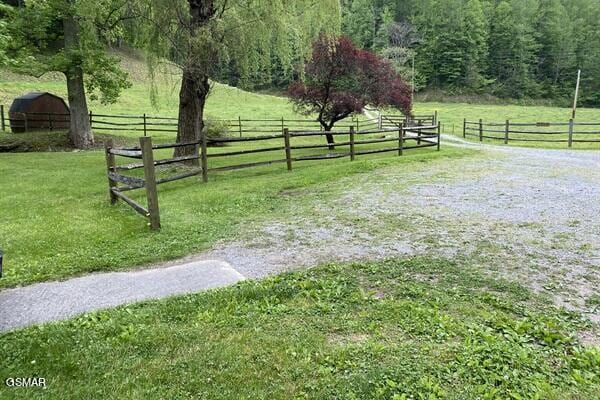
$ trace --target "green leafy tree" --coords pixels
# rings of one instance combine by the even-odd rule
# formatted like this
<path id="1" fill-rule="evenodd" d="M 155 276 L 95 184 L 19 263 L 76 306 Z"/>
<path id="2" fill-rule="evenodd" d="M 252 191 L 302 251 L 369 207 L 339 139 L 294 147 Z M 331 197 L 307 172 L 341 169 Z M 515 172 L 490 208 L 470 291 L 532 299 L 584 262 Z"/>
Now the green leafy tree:
<path id="1" fill-rule="evenodd" d="M 342 15 L 342 28 L 343 32 L 347 33 L 350 38 L 355 45 L 361 48 L 372 48 L 377 30 L 377 16 L 374 2 L 370 0 L 353 0 L 349 2 Z"/>
<path id="2" fill-rule="evenodd" d="M 7 52 L 17 60 L 11 66 L 19 73 L 40 76 L 48 72 L 62 72 L 66 78 L 68 98 L 70 110 L 70 122 L 69 137 L 76 148 L 89 148 L 95 143 L 88 114 L 86 91 L 91 99 L 99 99 L 104 103 L 111 103 L 116 101 L 122 89 L 129 86 L 127 74 L 119 68 L 118 59 L 107 54 L 106 49 L 106 38 L 117 30 L 120 13 L 124 10 L 124 0 L 30 0 L 13 12 L 14 16 L 9 29 L 12 39 Z"/>
<path id="3" fill-rule="evenodd" d="M 582 69 L 580 103 L 587 106 L 596 106 L 600 105 L 600 20 L 597 15 L 600 15 L 600 2 L 593 0 L 572 0 L 567 2 L 568 11 L 573 21 L 575 42 L 574 46 L 577 60 L 576 67 Z M 568 93 L 572 94 L 574 89 L 575 75 L 575 70 L 565 76 L 565 84 L 567 87 Z"/>
<path id="4" fill-rule="evenodd" d="M 222 76 L 223 66 L 227 66 L 229 75 L 234 73 L 240 86 L 247 85 L 261 75 L 266 80 L 270 77 L 275 64 L 285 74 L 294 71 L 294 61 L 302 63 L 310 52 L 310 44 L 321 30 L 335 32 L 339 30 L 340 20 L 339 2 L 335 0 L 318 1 L 312 0 L 275 0 L 271 1 L 251 0 L 154 0 L 150 2 L 130 2 L 138 10 L 144 22 L 138 33 L 138 44 L 146 49 L 153 68 L 162 60 L 167 60 L 173 65 L 181 69 L 181 85 L 179 95 L 179 109 L 177 143 L 198 142 L 204 127 L 204 108 L 211 89 L 211 81 Z M 198 150 L 193 146 L 176 148 L 175 156 L 194 155 Z M 303 65 L 295 69 L 302 71 Z"/>
<path id="5" fill-rule="evenodd" d="M 417 61 L 417 77 L 427 87 L 453 91 L 487 91 L 503 97 L 546 97 L 561 99 L 572 96 L 577 69 L 582 68 L 581 101 L 587 105 L 600 104 L 600 63 L 599 28 L 600 2 L 596 0 L 417 0 L 343 0 L 343 32 L 365 47 L 374 49 L 394 63 L 404 76 L 410 68 L 404 63 L 414 55 Z M 411 26 L 421 39 L 418 45 L 402 45 L 390 39 L 392 30 L 401 33 L 406 26 Z M 369 39 L 374 34 L 373 42 Z"/>
<path id="6" fill-rule="evenodd" d="M 12 13 L 12 9 L 8 6 L 0 3 L 0 67 L 9 65 L 8 46 L 10 42 L 11 42 L 8 29 L 8 22 Z"/>
<path id="7" fill-rule="evenodd" d="M 542 0 L 540 4 L 539 18 L 537 28 L 539 48 L 538 55 L 538 79 L 545 83 L 546 89 L 550 96 L 556 96 L 560 90 L 564 80 L 567 78 L 566 73 L 574 71 L 575 63 L 573 26 L 565 8 L 562 4 L 560 0 Z"/>
<path id="8" fill-rule="evenodd" d="M 469 87 L 477 89 L 481 87 L 485 82 L 484 76 L 486 65 L 486 59 L 488 55 L 488 43 L 489 29 L 482 4 L 480 0 L 468 0 L 465 5 L 464 19 L 461 24 L 460 29 L 465 32 L 464 41 L 465 50 L 464 55 L 463 76 L 462 81 Z"/>
<path id="9" fill-rule="evenodd" d="M 437 87 L 468 87 L 477 88 L 481 85 L 487 51 L 487 40 L 488 34 L 486 20 L 480 0 L 427 0 L 420 7 L 415 20 L 422 38 L 421 44 L 418 48 L 418 62 L 419 70 L 427 76 L 429 85 Z"/>
<path id="10" fill-rule="evenodd" d="M 380 23 L 375 35 L 372 48 L 375 50 L 381 51 L 390 45 L 392 32 L 396 23 L 394 13 L 389 7 L 385 6 L 382 10 L 379 19 L 380 19 Z"/>
<path id="11" fill-rule="evenodd" d="M 521 0 L 515 0 L 511 2 L 504 0 L 497 5 L 492 14 L 490 30 L 489 74 L 495 78 L 495 92 L 501 95 L 517 98 L 537 94 L 537 90 L 533 74 L 536 57 L 537 44 L 535 39 L 533 26 L 534 16 L 538 9 L 537 1 Z"/>

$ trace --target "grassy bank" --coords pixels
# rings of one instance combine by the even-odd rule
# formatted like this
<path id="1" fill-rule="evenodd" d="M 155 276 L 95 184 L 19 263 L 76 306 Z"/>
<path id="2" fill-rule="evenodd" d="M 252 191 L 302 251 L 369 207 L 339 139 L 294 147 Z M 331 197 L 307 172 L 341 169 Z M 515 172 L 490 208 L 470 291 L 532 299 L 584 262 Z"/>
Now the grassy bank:
<path id="1" fill-rule="evenodd" d="M 27 329 L 0 336 L 0 378 L 23 376 L 46 377 L 47 389 L 11 389 L 0 386 L 0 398 L 29 399 L 71 399 L 92 398 L 115 399 L 203 398 L 218 399 L 332 399 L 496 399 L 593 399 L 600 388 L 600 353 L 580 346 L 576 333 L 589 328 L 574 316 L 545 307 L 542 301 L 515 284 L 488 280 L 461 261 L 417 259 L 352 265 L 334 265 L 259 281 L 248 281 L 231 288 L 95 313 L 65 322 Z"/>

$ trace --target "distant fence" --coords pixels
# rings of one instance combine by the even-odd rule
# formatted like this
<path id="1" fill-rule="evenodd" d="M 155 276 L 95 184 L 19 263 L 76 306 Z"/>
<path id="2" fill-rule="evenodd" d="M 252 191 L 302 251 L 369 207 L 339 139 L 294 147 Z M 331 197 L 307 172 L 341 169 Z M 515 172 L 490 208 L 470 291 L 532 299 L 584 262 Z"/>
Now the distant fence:
<path id="1" fill-rule="evenodd" d="M 9 126 L 13 129 L 21 129 L 26 132 L 30 131 L 41 130 L 68 129 L 70 122 L 70 115 L 63 113 L 49 113 L 37 112 L 23 113 L 19 112 L 6 116 L 4 106 L 0 105 L 0 129 L 5 132 Z"/>
<path id="2" fill-rule="evenodd" d="M 406 116 L 402 115 L 397 115 L 381 114 L 379 117 L 379 129 L 387 128 L 400 127 L 403 123 L 405 127 L 406 126 L 413 125 L 417 126 L 430 125 L 436 125 L 438 117 L 437 110 L 434 114 L 428 115 L 412 115 L 410 118 Z"/>
<path id="3" fill-rule="evenodd" d="M 160 229 L 160 216 L 157 189 L 158 185 L 194 176 L 201 175 L 203 182 L 207 182 L 209 172 L 224 171 L 281 163 L 285 163 L 288 171 L 292 171 L 294 162 L 317 160 L 337 159 L 347 157 L 353 162 L 357 156 L 390 152 L 395 152 L 400 156 L 407 150 L 430 147 L 440 148 L 440 123 L 435 125 L 407 126 L 401 124 L 399 128 L 367 129 L 358 132 L 352 124 L 346 131 L 294 130 L 285 127 L 274 134 L 244 137 L 208 138 L 204 134 L 200 141 L 176 144 L 152 144 L 152 137 L 141 137 L 139 147 L 114 147 L 111 140 L 105 141 L 105 150 L 109 191 L 111 203 L 114 204 L 120 199 L 149 220 L 149 224 L 152 229 Z M 165 177 L 157 177 L 158 167 L 192 161 L 200 164 Z M 192 146 L 194 154 L 186 156 L 156 159 L 156 151 Z M 142 189 L 146 192 L 147 206 L 143 206 L 126 194 L 129 190 Z M 342 141 L 338 142 L 333 145 L 323 143 L 322 136 L 330 134 Z M 142 161 L 124 165 L 117 165 L 116 157 L 137 159 Z M 228 149 L 224 147 L 210 147 L 212 150 L 209 154 L 209 145 L 235 144 L 242 145 L 241 149 Z M 143 176 L 133 176 L 123 174 L 143 168 Z M 252 159 L 241 160 L 237 158 L 252 154 Z M 256 157 L 258 153 L 264 153 L 264 158 Z M 320 137 L 319 143 L 313 140 Z M 316 151 L 323 148 L 325 152 Z"/>
<path id="4" fill-rule="evenodd" d="M 89 112 L 89 120 L 93 130 L 103 132 L 133 132 L 145 137 L 154 133 L 176 133 L 178 128 L 178 117 L 153 116 L 145 114 L 139 115 L 125 115 L 97 114 Z M 257 134 L 281 132 L 284 127 L 293 130 L 323 130 L 320 125 L 315 119 L 287 119 L 283 118 L 275 119 L 246 119 L 239 117 L 235 119 L 207 119 L 208 123 L 218 123 L 223 125 L 229 134 L 241 137 L 250 136 Z M 0 128 L 5 132 L 9 125 L 23 129 L 24 131 L 64 129 L 69 129 L 69 114 L 53 113 L 19 113 L 15 116 L 5 117 L 4 106 L 0 106 Z M 356 119 L 338 122 L 337 127 L 347 129 L 352 126 L 358 131 L 372 129 L 379 129 L 399 127 L 401 125 L 435 125 L 438 115 L 424 115 L 407 117 L 399 115 L 381 115 L 377 118 L 365 119 Z"/>
<path id="5" fill-rule="evenodd" d="M 497 123 L 485 122 L 481 119 L 475 122 L 464 119 L 463 124 L 463 137 L 476 137 L 481 141 L 485 139 L 497 140 L 502 141 L 506 144 L 510 142 L 531 142 L 554 143 L 565 143 L 568 147 L 572 147 L 574 143 L 600 143 L 600 123 L 582 123 L 576 122 L 572 119 L 565 123 L 551 123 L 547 122 L 525 123 L 517 123 L 507 120 L 503 123 Z"/>

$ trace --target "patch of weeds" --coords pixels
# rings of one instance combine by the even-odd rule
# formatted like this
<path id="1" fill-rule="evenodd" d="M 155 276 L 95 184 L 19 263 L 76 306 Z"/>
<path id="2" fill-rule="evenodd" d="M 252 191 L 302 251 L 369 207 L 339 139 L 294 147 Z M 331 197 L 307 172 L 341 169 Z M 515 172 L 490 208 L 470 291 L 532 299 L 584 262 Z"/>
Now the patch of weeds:
<path id="1" fill-rule="evenodd" d="M 596 294 L 594 294 L 586 299 L 585 304 L 589 311 L 590 312 L 596 313 L 596 312 L 600 311 L 600 295 Z"/>

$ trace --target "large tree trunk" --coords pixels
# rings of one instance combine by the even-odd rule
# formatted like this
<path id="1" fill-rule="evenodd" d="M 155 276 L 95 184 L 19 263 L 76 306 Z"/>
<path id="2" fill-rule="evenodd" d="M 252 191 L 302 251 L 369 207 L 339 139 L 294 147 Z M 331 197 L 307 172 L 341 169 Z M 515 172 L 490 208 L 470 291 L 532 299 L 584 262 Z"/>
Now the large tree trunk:
<path id="1" fill-rule="evenodd" d="M 328 147 L 329 150 L 335 150 L 335 142 L 333 134 L 327 133 L 332 131 L 333 126 L 335 122 L 328 123 L 320 115 L 318 119 L 318 120 L 326 134 L 325 134 L 327 142 L 329 146 Z"/>
<path id="2" fill-rule="evenodd" d="M 83 149 L 92 147 L 94 143 L 93 133 L 91 128 L 83 78 L 83 71 L 80 57 L 77 53 L 79 50 L 79 30 L 77 24 L 72 15 L 68 14 L 63 18 L 65 52 L 69 61 L 69 65 L 64 73 L 67 79 L 67 85 L 68 99 L 70 111 L 70 120 L 69 137 L 72 143 L 76 148 Z"/>
<path id="3" fill-rule="evenodd" d="M 217 63 L 217 55 L 208 53 L 204 54 L 195 54 L 193 47 L 188 45 L 188 62 L 183 71 L 179 107 L 177 143 L 194 142 L 200 140 L 204 129 L 203 112 L 210 89 L 209 76 L 206 65 L 212 63 Z M 215 15 L 214 0 L 188 0 L 190 16 L 190 38 L 196 37 L 199 29 L 209 23 L 211 18 Z M 175 148 L 175 156 L 198 155 L 198 145 Z M 194 165 L 198 165 L 197 159 L 189 163 Z"/>
<path id="4" fill-rule="evenodd" d="M 331 134 L 326 133 L 326 139 L 329 146 L 328 147 L 329 150 L 335 150 L 335 146 L 334 136 Z M 332 127 L 329 127 L 324 130 L 327 132 L 331 132 Z"/>
<path id="5" fill-rule="evenodd" d="M 182 143 L 195 142 L 199 141 L 204 127 L 203 116 L 204 108 L 210 87 L 207 76 L 195 77 L 191 69 L 186 68 L 183 73 L 181 87 L 179 97 L 179 105 L 177 143 Z M 198 155 L 198 145 L 193 146 L 179 147 L 175 149 L 174 157 L 178 157 L 183 156 Z M 191 165 L 198 165 L 199 161 L 196 159 L 187 163 Z"/>

